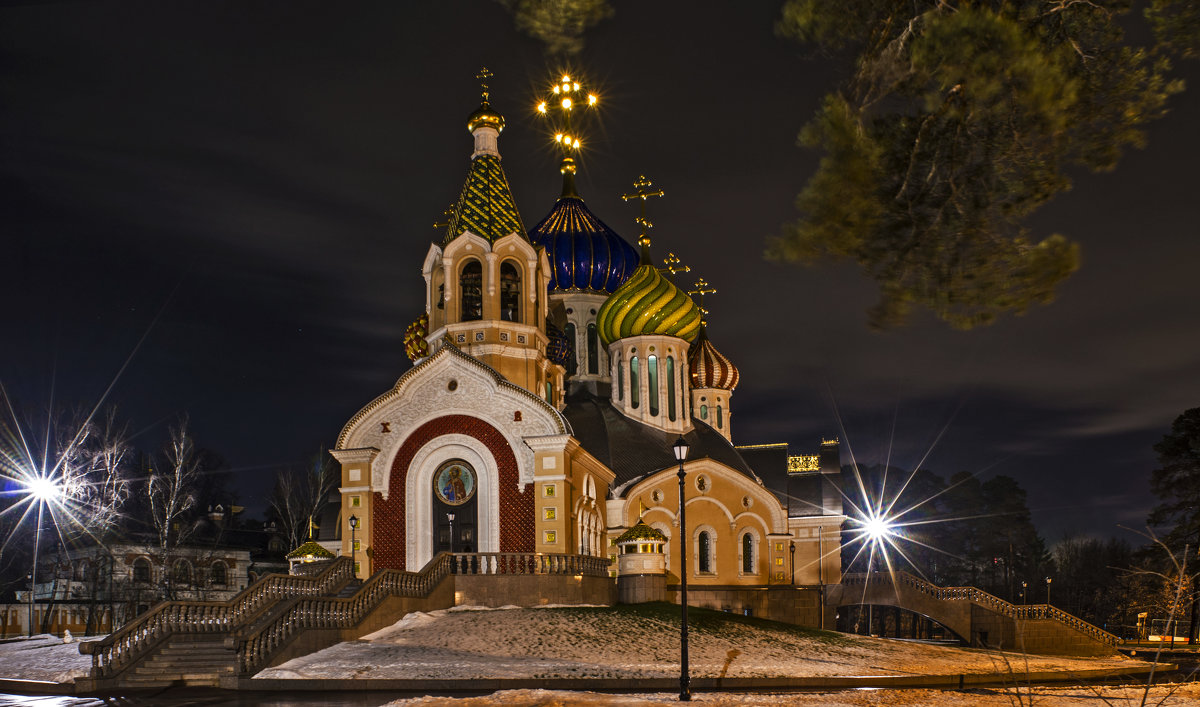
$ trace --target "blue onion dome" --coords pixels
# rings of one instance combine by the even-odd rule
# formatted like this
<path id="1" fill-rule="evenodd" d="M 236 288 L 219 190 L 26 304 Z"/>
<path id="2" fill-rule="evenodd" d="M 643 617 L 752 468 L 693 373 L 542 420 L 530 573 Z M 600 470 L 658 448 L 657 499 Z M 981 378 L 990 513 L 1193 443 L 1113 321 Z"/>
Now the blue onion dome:
<path id="1" fill-rule="evenodd" d="M 627 337 L 646 335 L 661 335 L 672 336 L 691 341 L 698 335 L 701 323 L 701 311 L 689 295 L 669 280 L 650 260 L 648 248 L 649 240 L 645 239 L 641 263 L 630 278 L 615 291 L 603 304 L 597 314 L 597 330 L 606 345 Z"/>
<path id="2" fill-rule="evenodd" d="M 548 339 L 546 354 L 547 358 L 553 363 L 565 367 L 573 354 L 574 342 L 559 328 L 547 319 L 546 324 L 546 332 Z"/>
<path id="3" fill-rule="evenodd" d="M 546 217 L 529 232 L 530 242 L 545 248 L 551 267 L 550 291 L 587 291 L 610 295 L 631 276 L 638 263 L 638 251 L 601 221 L 590 211 L 579 196 L 565 191 Z"/>

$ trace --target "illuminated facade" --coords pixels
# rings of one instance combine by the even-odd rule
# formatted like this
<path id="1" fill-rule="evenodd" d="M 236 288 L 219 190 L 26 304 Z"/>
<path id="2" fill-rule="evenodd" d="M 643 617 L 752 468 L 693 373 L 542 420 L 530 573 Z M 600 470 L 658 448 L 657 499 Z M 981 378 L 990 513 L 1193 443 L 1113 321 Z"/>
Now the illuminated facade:
<path id="1" fill-rule="evenodd" d="M 341 525 L 355 515 L 361 577 L 383 568 L 420 569 L 440 551 L 576 553 L 612 558 L 614 575 L 618 570 L 616 540 L 640 522 L 665 538 L 662 561 L 668 589 L 686 570 L 691 587 L 760 587 L 776 584 L 814 585 L 839 581 L 842 510 L 837 484 L 840 468 L 836 442 L 824 445 L 812 463 L 790 455 L 786 445 L 733 446 L 731 402 L 740 372 L 708 339 L 702 306 L 692 296 L 714 291 L 701 281 L 691 293 L 672 282 L 679 269 L 654 265 L 643 207 L 640 252 L 593 215 L 575 189 L 573 150 L 579 146 L 567 116 L 554 126 L 562 150 L 563 192 L 547 216 L 526 233 L 500 162 L 499 137 L 505 121 L 490 107 L 485 87 L 484 102 L 467 123 L 476 144 L 466 183 L 449 217 L 443 241 L 429 248 L 423 269 L 426 291 L 425 311 L 406 336 L 406 348 L 415 365 L 347 422 L 332 453 L 342 465 Z M 686 469 L 688 568 L 678 562 L 678 467 L 670 446 L 681 435 L 691 447 Z M 594 104 L 595 100 L 566 76 L 553 93 L 559 103 Z M 643 177 L 627 200 L 660 196 Z M 351 555 L 349 527 L 342 527 L 342 554 Z"/>

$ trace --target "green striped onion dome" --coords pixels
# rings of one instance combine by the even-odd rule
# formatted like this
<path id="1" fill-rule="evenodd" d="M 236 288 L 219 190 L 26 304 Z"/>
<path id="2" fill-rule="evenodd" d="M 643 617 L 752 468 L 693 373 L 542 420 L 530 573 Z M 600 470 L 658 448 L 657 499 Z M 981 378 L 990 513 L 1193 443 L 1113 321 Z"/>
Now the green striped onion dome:
<path id="1" fill-rule="evenodd" d="M 597 326 L 601 338 L 606 345 L 624 338 L 645 335 L 667 335 L 690 341 L 699 333 L 702 314 L 689 295 L 666 278 L 647 258 L 643 258 L 643 263 L 636 268 L 631 277 L 606 300 L 597 314 Z"/>

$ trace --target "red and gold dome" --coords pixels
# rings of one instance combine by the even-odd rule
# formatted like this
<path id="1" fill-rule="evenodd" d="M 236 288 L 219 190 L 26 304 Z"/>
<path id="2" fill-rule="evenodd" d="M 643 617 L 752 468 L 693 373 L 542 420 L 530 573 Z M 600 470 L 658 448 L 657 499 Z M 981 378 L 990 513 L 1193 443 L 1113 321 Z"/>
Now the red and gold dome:
<path id="1" fill-rule="evenodd" d="M 739 370 L 727 357 L 720 353 L 708 338 L 704 326 L 693 343 L 688 356 L 692 388 L 718 388 L 733 392 L 739 380 Z"/>

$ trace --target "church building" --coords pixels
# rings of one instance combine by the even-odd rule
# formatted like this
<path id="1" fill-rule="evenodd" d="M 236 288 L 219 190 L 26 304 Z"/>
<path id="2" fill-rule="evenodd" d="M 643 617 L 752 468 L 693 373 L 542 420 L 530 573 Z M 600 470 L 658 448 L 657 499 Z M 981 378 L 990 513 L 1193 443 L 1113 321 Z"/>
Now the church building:
<path id="1" fill-rule="evenodd" d="M 486 84 L 481 105 L 466 121 L 473 143 L 468 174 L 440 241 L 428 247 L 422 271 L 426 295 L 423 314 L 409 330 L 405 347 L 414 364 L 346 423 L 332 452 L 341 465 L 341 554 L 354 557 L 360 578 L 386 567 L 418 571 L 440 552 L 578 554 L 610 559 L 611 573 L 639 571 L 636 564 L 616 560 L 631 538 L 653 537 L 643 546 L 660 552 L 668 590 L 686 573 L 692 592 L 715 592 L 780 585 L 813 586 L 839 582 L 842 511 L 837 440 L 815 440 L 809 454 L 792 454 L 786 444 L 736 446 L 734 394 L 742 373 L 710 340 L 702 297 L 713 291 L 702 279 L 688 290 L 674 257 L 655 263 L 645 211 L 646 199 L 662 195 L 643 177 L 625 198 L 642 202 L 637 248 L 596 217 L 577 192 L 574 179 L 579 141 L 571 132 L 570 114 L 596 101 L 565 75 L 539 111 L 560 116 L 555 135 L 563 150 L 561 196 L 531 229 L 518 211 L 502 166 L 499 142 L 505 119 L 490 106 Z M 681 438 L 688 444 L 685 472 L 687 567 L 679 566 L 679 464 L 671 448 Z"/>

